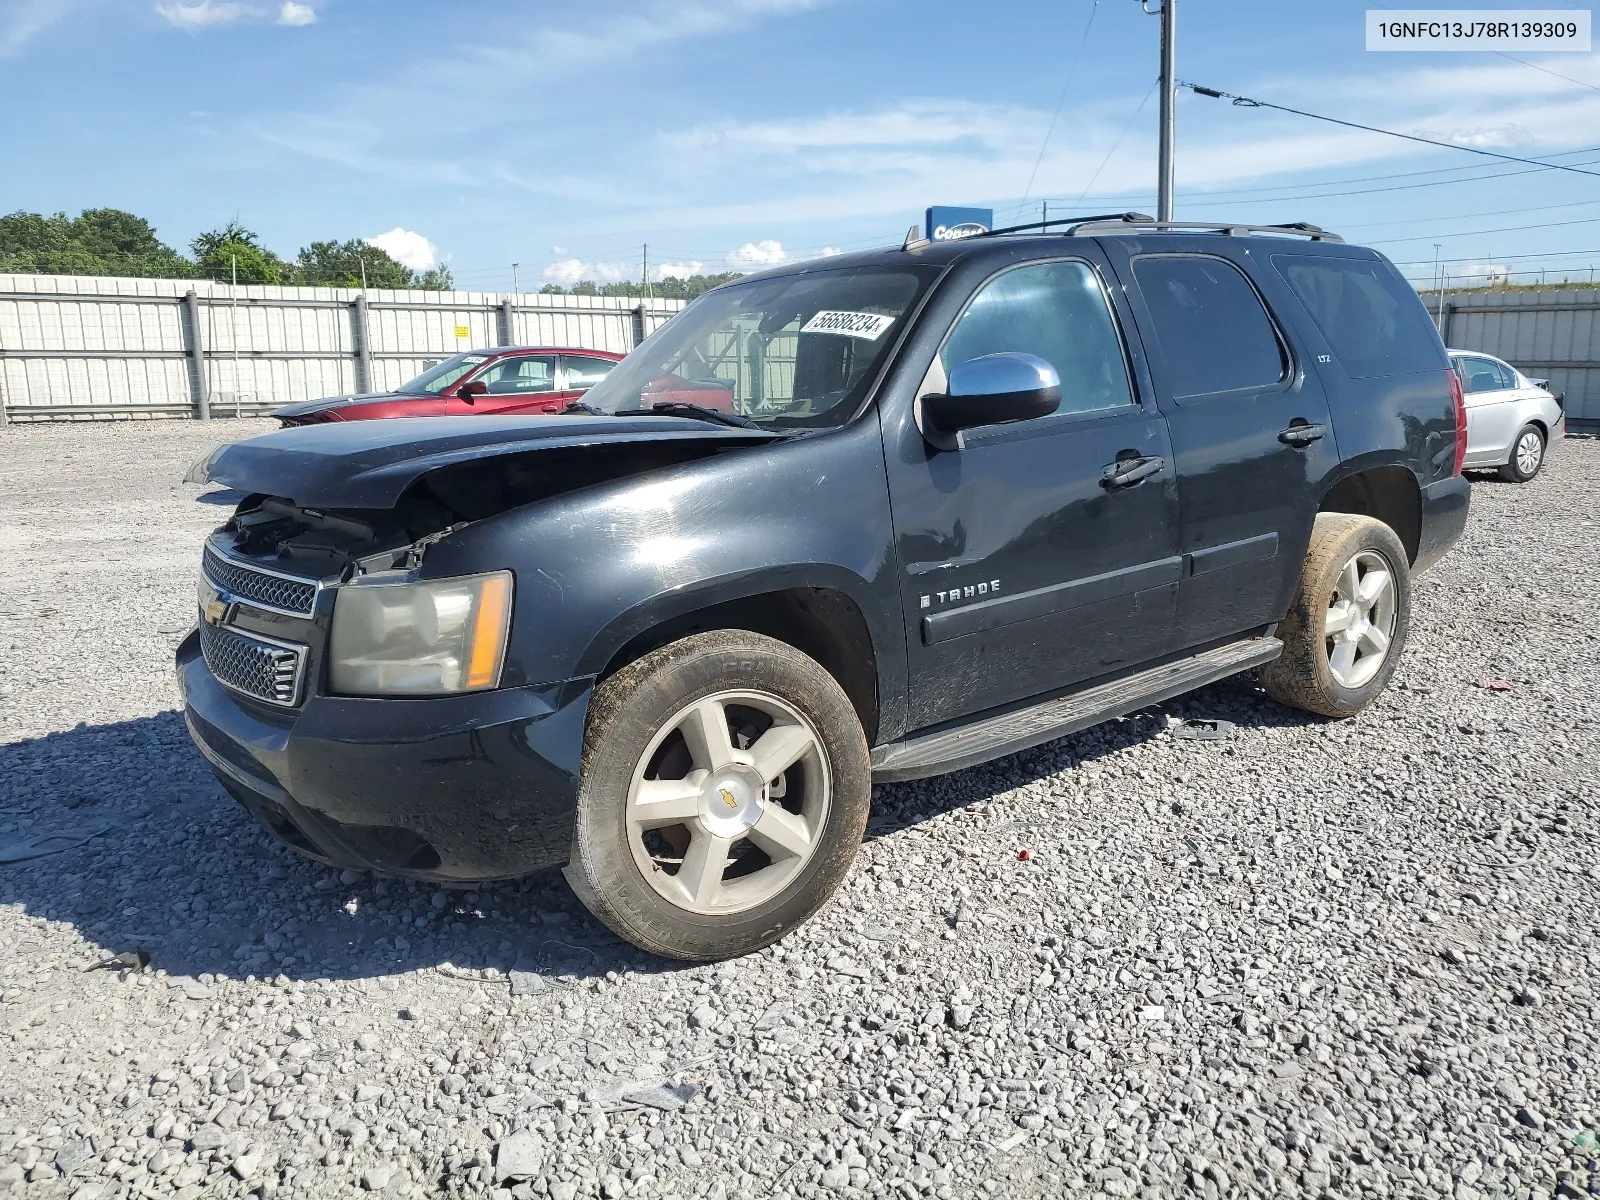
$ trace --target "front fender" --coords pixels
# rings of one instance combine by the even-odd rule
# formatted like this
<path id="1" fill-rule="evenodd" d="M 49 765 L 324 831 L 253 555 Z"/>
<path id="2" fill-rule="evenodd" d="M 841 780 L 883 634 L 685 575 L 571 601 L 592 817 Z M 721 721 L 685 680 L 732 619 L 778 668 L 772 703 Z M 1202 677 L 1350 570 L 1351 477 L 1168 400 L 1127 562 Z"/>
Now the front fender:
<path id="1" fill-rule="evenodd" d="M 596 635 L 579 659 L 579 675 L 598 675 L 624 646 L 649 630 L 720 604 L 751 599 L 783 590 L 809 588 L 841 593 L 854 602 L 866 621 L 881 670 L 882 648 L 893 640 L 897 631 L 888 623 L 868 581 L 852 572 L 828 563 L 795 563 L 774 568 L 736 572 L 650 597 L 617 616 Z M 885 682 L 880 678 L 880 695 Z"/>
<path id="2" fill-rule="evenodd" d="M 864 615 L 877 664 L 881 729 L 891 731 L 903 720 L 906 670 L 888 493 L 876 410 L 842 429 L 762 444 L 743 444 L 711 457 L 596 484 L 478 521 L 432 545 L 422 566 L 423 577 L 441 577 L 510 568 L 516 579 L 513 620 L 503 680 L 507 687 L 596 675 L 622 646 L 655 626 L 711 605 L 790 588 L 827 588 L 848 596 Z"/>

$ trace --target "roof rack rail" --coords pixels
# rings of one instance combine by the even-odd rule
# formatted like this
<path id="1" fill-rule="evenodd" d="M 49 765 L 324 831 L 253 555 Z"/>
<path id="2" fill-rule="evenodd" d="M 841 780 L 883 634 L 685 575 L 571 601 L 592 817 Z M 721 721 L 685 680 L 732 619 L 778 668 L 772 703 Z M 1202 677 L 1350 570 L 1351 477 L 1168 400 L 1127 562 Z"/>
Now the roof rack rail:
<path id="1" fill-rule="evenodd" d="M 1040 221 L 997 229 L 977 236 L 989 236 L 1059 227 L 1068 235 L 1088 233 L 1129 233 L 1197 231 L 1239 236 L 1255 233 L 1263 233 L 1306 237 L 1312 241 L 1343 242 L 1342 237 L 1308 222 L 1298 222 L 1262 225 L 1233 223 L 1158 221 L 1145 214 L 1134 212 Z"/>
<path id="2" fill-rule="evenodd" d="M 1091 218 L 1074 225 L 1068 232 L 1075 234 L 1090 232 L 1105 233 L 1141 233 L 1147 230 L 1159 232 L 1209 232 L 1235 236 L 1262 233 L 1305 237 L 1313 241 L 1344 242 L 1342 237 L 1308 222 L 1300 222 L 1258 225 L 1253 224 L 1174 221 L 1122 221 Z"/>
<path id="3" fill-rule="evenodd" d="M 1041 230 L 1059 226 L 1072 226 L 1089 222 L 1117 222 L 1121 221 L 1149 223 L 1154 219 L 1145 214 L 1134 212 L 1124 212 L 1083 217 L 1074 217 L 1044 220 L 990 230 L 973 236 L 987 237 L 1031 230 Z"/>

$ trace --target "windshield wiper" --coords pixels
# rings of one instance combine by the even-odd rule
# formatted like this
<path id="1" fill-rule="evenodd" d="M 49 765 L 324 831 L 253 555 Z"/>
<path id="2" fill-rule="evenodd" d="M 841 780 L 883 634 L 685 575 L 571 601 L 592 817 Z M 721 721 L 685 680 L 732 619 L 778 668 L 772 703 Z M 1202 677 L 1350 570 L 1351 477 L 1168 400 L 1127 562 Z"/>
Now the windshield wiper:
<path id="1" fill-rule="evenodd" d="M 745 428 L 761 428 L 757 423 L 742 415 L 686 402 L 669 401 L 654 403 L 648 408 L 618 409 L 614 415 L 665 415 L 707 420 L 729 426 Z"/>

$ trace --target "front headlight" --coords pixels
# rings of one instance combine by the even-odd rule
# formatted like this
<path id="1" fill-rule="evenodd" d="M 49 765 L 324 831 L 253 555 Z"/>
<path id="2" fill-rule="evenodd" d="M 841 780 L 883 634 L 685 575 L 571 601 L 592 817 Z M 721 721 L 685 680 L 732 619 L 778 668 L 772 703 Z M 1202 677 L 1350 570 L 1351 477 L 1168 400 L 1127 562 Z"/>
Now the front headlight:
<path id="1" fill-rule="evenodd" d="M 512 576 L 508 571 L 431 582 L 348 584 L 338 588 L 329 649 L 331 690 L 338 694 L 362 696 L 428 696 L 496 688 L 499 682 L 511 612 Z"/>

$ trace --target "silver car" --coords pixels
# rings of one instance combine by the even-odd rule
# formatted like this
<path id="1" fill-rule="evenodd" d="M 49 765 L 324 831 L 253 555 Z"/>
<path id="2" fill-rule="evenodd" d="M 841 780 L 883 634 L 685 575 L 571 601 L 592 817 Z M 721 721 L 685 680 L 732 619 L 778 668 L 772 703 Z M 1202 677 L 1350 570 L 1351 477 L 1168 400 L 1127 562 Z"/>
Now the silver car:
<path id="1" fill-rule="evenodd" d="M 1468 441 L 1464 465 L 1467 469 L 1497 467 L 1502 477 L 1513 482 L 1528 482 L 1540 471 L 1550 444 L 1565 435 L 1565 413 L 1555 396 L 1504 361 L 1480 352 L 1449 350 L 1450 359 L 1462 383 L 1467 414 Z"/>

